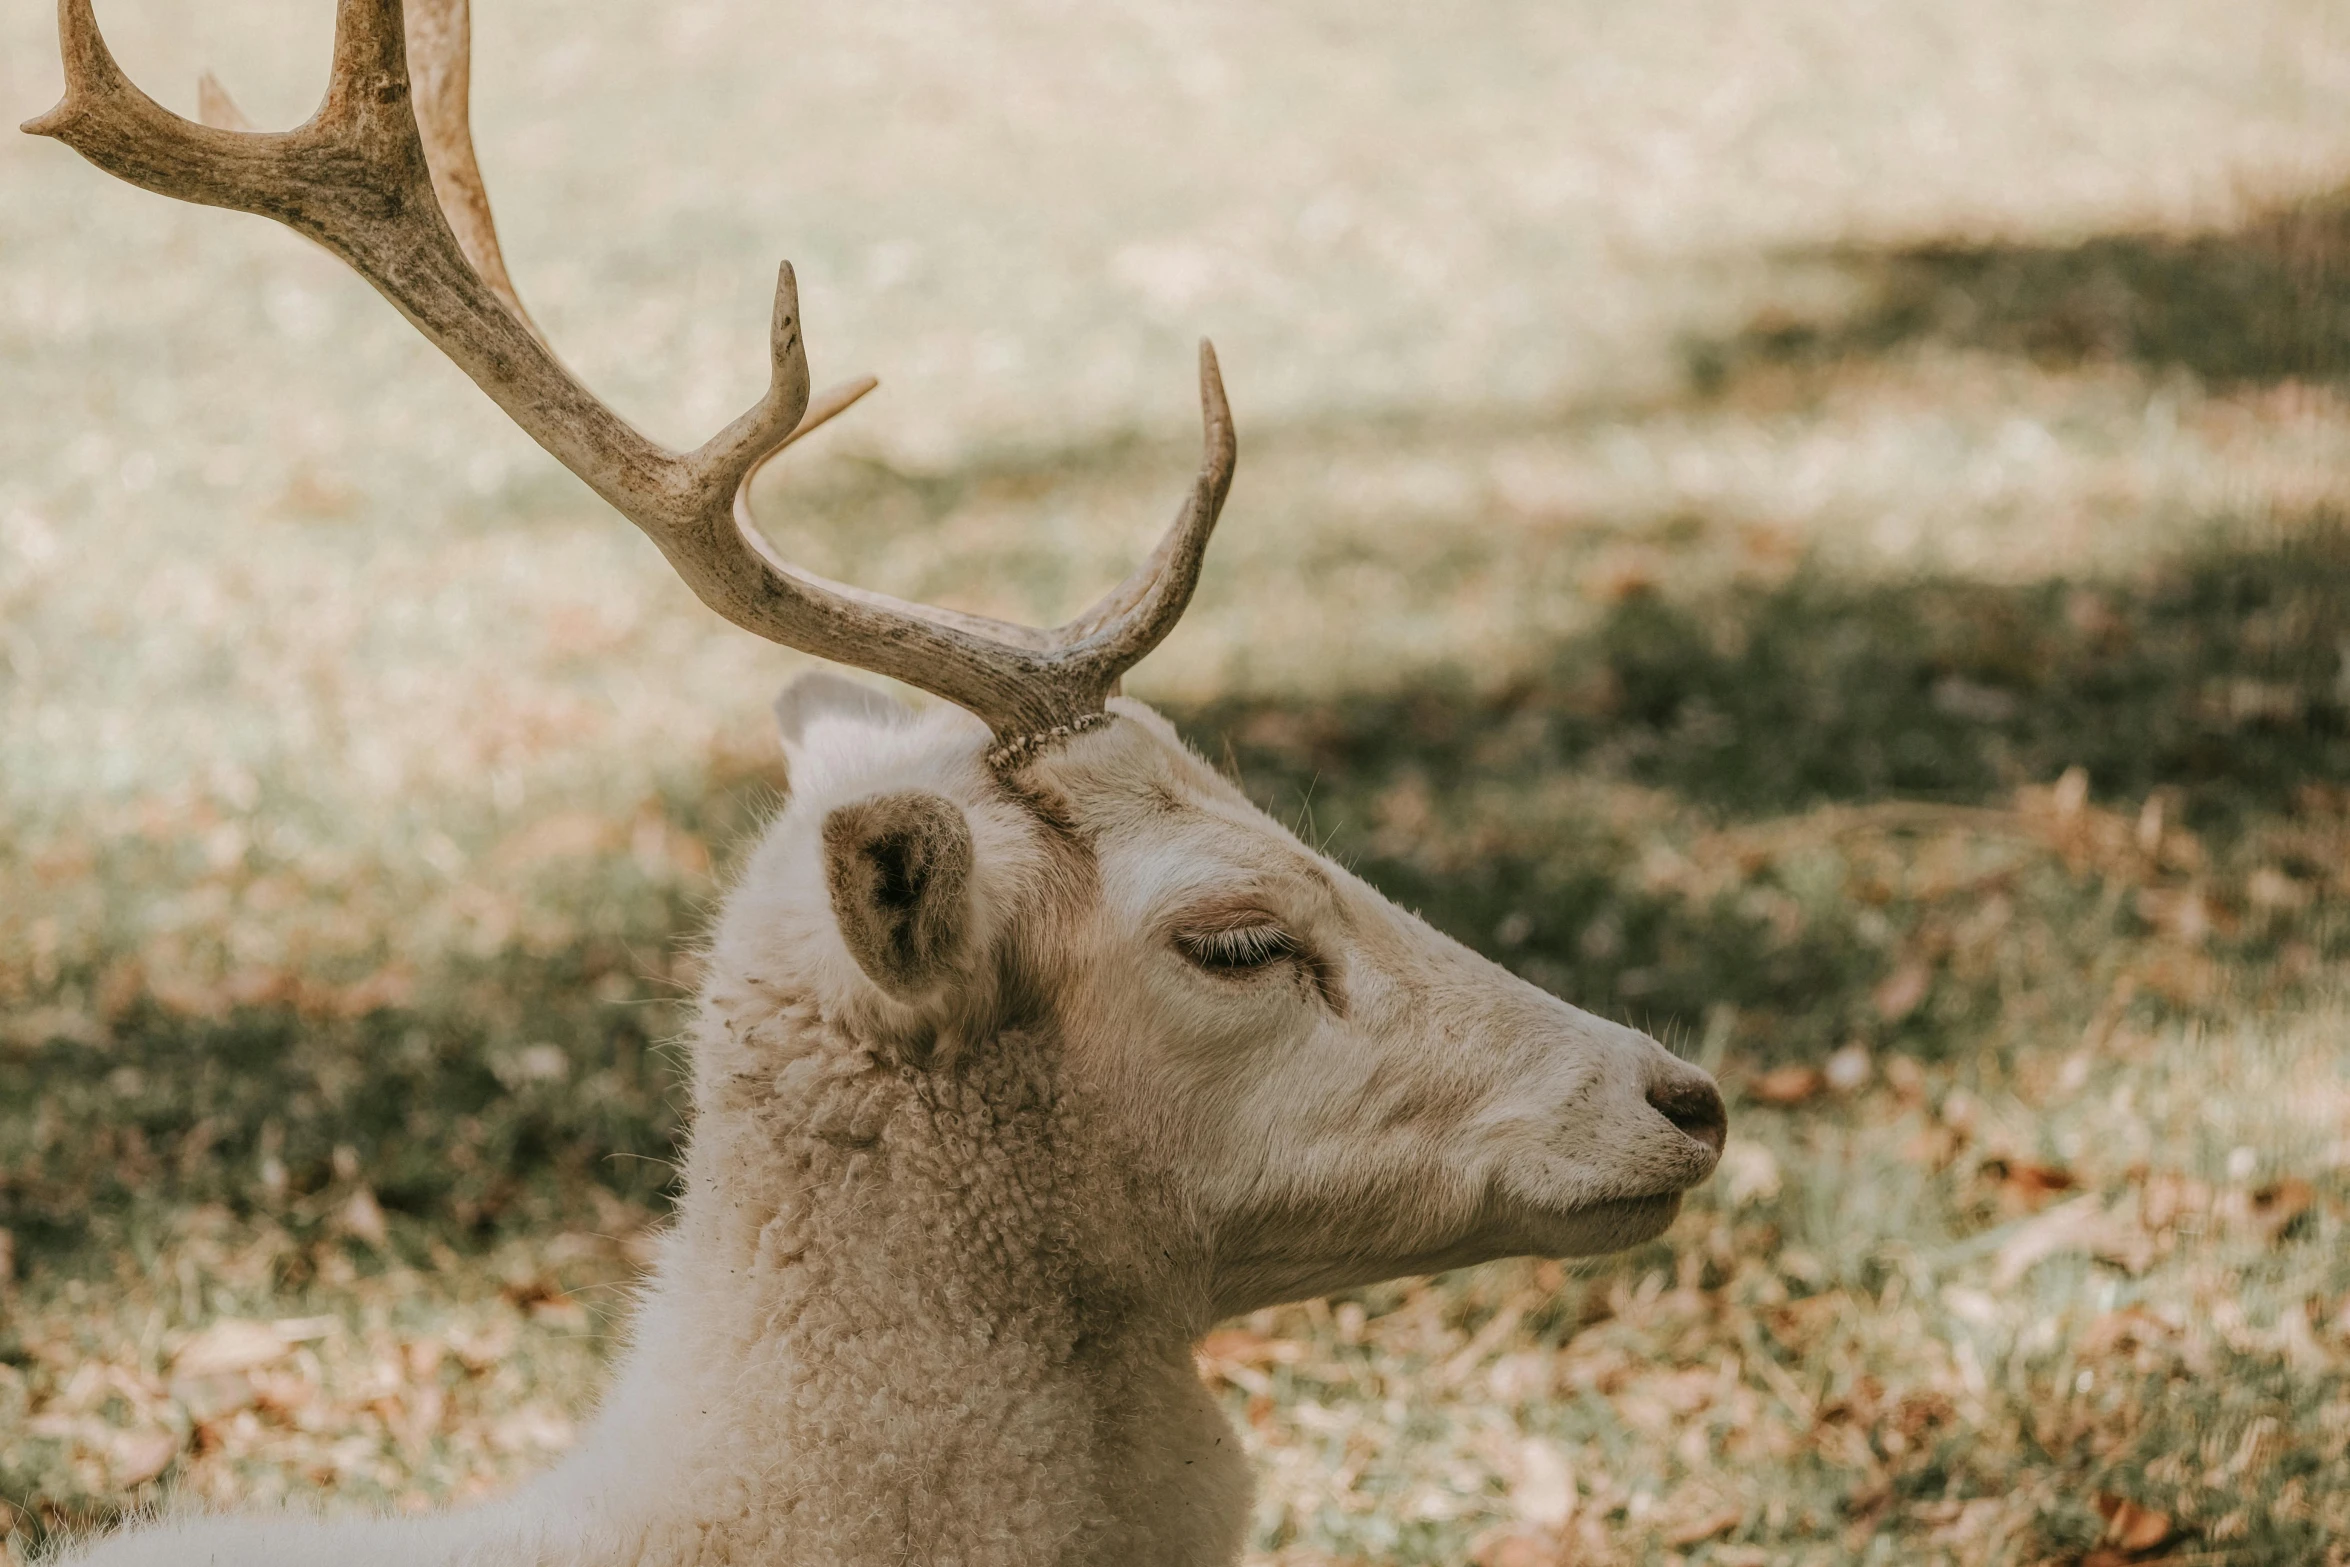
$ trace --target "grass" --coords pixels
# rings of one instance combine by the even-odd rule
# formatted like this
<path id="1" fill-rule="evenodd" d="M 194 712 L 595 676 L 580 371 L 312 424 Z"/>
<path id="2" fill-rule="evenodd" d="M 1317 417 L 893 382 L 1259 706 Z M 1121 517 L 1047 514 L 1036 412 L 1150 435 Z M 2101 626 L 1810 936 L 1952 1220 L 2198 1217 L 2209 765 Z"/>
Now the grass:
<path id="1" fill-rule="evenodd" d="M 1139 683 L 1280 817 L 1448 930 L 1578 1004 L 1645 1024 L 1722 1073 L 1735 1107 L 1726 1166 L 1664 1242 L 1598 1265 L 1503 1264 L 1227 1323 L 1202 1353 L 1262 1473 L 1254 1563 L 2340 1562 L 2350 1508 L 2350 455 L 2339 26 L 2311 7 L 2172 3 L 2111 20 L 1995 5 L 1955 32 L 1937 10 L 1802 3 L 1738 25 L 1702 7 L 1495 7 L 1476 30 L 1288 4 L 1154 11 L 649 9 L 584 38 L 555 5 L 481 7 L 485 153 L 525 295 L 589 377 L 671 439 L 697 439 L 750 397 L 772 251 L 790 236 L 827 370 L 879 369 L 892 394 L 761 492 L 778 541 L 814 568 L 893 591 L 1046 620 L 1119 575 L 1188 468 L 1183 338 L 1212 326 L 1240 404 L 1243 476 L 1197 606 Z M 328 261 L 273 232 L 123 191 L 50 148 L 0 153 L 0 1238 L 0 1526 L 12 1554 L 160 1496 L 409 1508 L 485 1494 L 550 1461 L 593 1407 L 678 1131 L 675 1032 L 694 930 L 781 779 L 759 710 L 793 662 L 729 632 Z M 298 114 L 323 43 L 315 15 L 121 4 L 106 17 L 135 73 L 163 92 L 212 62 L 262 120 Z M 46 17 L 0 18 L 0 90 L 27 115 L 48 101 Z"/>
<path id="2" fill-rule="evenodd" d="M 2337 674 L 2277 626 L 2319 628 L 2350 575 L 2339 530 L 2318 522 L 2259 551 L 2201 551 L 2127 585 L 1903 583 L 1871 592 L 1811 575 L 1683 608 L 1634 591 L 1558 658 L 1554 680 L 1480 699 L 1442 688 L 1301 704 L 1258 700 L 1183 713 L 1192 733 L 1336 854 L 1537 981 L 1675 1037 L 1729 1075 L 1739 1131 L 1724 1173 L 1667 1241 L 1596 1270 L 1510 1264 L 1268 1314 L 1218 1333 L 1206 1356 L 1269 1466 L 1259 1542 L 1275 1560 L 1451 1560 L 1566 1547 L 1586 1560 L 1694 1549 L 1706 1560 L 2078 1559 L 2108 1530 L 2096 1502 L 2208 1560 L 2307 1562 L 2348 1527 L 2350 1104 L 2336 977 L 2350 949 L 2350 793 L 2334 783 L 2344 707 Z M 17 1270 L 3 1384 L 25 1414 L 2 1475 L 29 1544 L 55 1522 L 103 1515 L 165 1442 L 181 1488 L 231 1500 L 316 1488 L 379 1504 L 468 1494 L 518 1471 L 584 1411 L 638 1233 L 660 1206 L 674 1079 L 657 1048 L 681 974 L 661 970 L 707 862 L 681 845 L 739 836 L 772 781 L 751 768 L 656 801 L 627 827 L 549 816 L 483 857 L 572 922 L 354 1000 L 381 972 L 287 996 L 179 995 L 61 962 L 7 1055 L 0 1147 Z M 214 1394 L 172 1369 L 216 1320 L 331 1322 Z M 2023 626 L 2051 649 L 2005 677 L 1969 658 L 1985 624 Z M 252 850 L 214 875 L 244 899 L 282 873 Z M 2131 792 L 2107 796 L 2076 770 L 2112 755 Z M 139 860 L 92 878 L 140 897 Z M 2264 681 L 2259 702 L 2207 700 Z"/>

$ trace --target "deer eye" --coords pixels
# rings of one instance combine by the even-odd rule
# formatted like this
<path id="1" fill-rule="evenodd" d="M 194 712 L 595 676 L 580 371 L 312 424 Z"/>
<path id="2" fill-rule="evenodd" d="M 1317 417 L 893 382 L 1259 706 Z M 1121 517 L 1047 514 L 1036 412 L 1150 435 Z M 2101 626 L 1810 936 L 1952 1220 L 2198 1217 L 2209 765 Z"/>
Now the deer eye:
<path id="1" fill-rule="evenodd" d="M 1178 933 L 1175 939 L 1178 949 L 1198 967 L 1213 972 L 1238 973 L 1260 970 L 1298 957 L 1303 949 L 1296 938 L 1275 925 L 1249 925 L 1236 928 Z"/>

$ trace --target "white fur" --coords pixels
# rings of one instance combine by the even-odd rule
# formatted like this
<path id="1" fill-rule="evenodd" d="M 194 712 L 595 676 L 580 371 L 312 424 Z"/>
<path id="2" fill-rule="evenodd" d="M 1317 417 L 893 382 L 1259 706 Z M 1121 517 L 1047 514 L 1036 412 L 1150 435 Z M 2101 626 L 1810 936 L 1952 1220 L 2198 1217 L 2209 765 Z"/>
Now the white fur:
<path id="1" fill-rule="evenodd" d="M 914 715 L 837 681 L 798 689 L 782 707 L 792 791 L 717 922 L 693 1045 L 695 1125 L 680 1202 L 613 1389 L 577 1452 L 509 1500 L 428 1520 L 180 1519 L 128 1530 L 74 1559 L 111 1567 L 478 1564 L 482 1567 L 853 1567 L 1117 1562 L 1120 1567 L 1196 1567 L 1238 1559 L 1249 1487 L 1234 1439 L 1193 1374 L 1188 1346 L 1221 1315 L 1395 1275 L 1517 1253 L 1580 1254 L 1654 1235 L 1715 1157 L 1647 1103 L 1654 1085 L 1701 1078 L 1646 1037 L 1576 1012 L 1430 930 L 1264 817 L 1139 704 L 1045 754 L 1008 786 L 986 768 L 982 728 L 950 709 Z M 914 789 L 959 808 L 975 845 L 961 966 L 921 995 L 885 995 L 846 945 L 827 892 L 822 824 L 835 807 Z M 1179 948 L 1184 930 L 1237 909 L 1262 911 L 1312 954 L 1256 972 L 1206 971 Z"/>

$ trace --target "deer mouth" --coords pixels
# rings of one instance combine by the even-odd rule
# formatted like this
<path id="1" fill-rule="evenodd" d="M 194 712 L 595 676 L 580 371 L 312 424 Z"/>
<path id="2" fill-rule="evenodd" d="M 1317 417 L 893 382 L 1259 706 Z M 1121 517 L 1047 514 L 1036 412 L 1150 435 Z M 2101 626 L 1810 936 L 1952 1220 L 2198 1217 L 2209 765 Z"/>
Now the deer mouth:
<path id="1" fill-rule="evenodd" d="M 1531 1215 L 1520 1251 L 1524 1254 L 1552 1258 L 1596 1256 L 1621 1251 L 1653 1239 L 1665 1232 L 1681 1212 L 1683 1191 L 1677 1189 L 1653 1194 L 1608 1198 L 1562 1210 L 1551 1210 Z"/>

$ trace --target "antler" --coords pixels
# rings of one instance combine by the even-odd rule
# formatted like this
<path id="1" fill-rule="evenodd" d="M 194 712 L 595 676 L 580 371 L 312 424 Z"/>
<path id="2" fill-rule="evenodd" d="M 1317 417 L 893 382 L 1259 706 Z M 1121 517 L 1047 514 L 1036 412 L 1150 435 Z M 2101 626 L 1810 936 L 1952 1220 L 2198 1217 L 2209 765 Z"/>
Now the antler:
<path id="1" fill-rule="evenodd" d="M 469 49 L 466 0 L 413 0 L 404 22 L 401 0 L 339 0 L 330 88 L 317 112 L 291 132 L 250 132 L 216 84 L 206 83 L 203 124 L 166 111 L 129 81 L 106 48 L 87 0 L 59 0 L 67 92 L 58 107 L 23 128 L 62 141 L 107 172 L 162 195 L 269 216 L 321 243 L 358 271 L 533 438 L 651 538 L 703 602 L 740 627 L 798 650 L 900 679 L 971 710 L 1008 743 L 1084 723 L 1116 688 L 1120 676 L 1164 637 L 1187 606 L 1236 461 L 1235 439 L 1212 347 L 1199 349 L 1206 455 L 1189 497 L 1151 558 L 1089 610 L 1050 632 L 900 600 L 829 581 L 772 557 L 751 522 L 748 481 L 768 458 L 872 389 L 868 379 L 811 398 L 792 268 L 781 266 L 772 318 L 770 388 L 756 404 L 692 453 L 673 453 L 646 438 L 588 391 L 541 341 L 508 279 L 471 144 L 466 105 Z"/>

